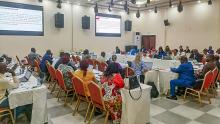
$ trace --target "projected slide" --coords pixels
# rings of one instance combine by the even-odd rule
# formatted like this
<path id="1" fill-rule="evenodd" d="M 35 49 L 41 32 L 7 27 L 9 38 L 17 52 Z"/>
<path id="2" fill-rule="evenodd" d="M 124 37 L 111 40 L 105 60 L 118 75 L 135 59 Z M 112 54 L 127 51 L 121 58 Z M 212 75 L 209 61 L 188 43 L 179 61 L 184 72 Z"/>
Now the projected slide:
<path id="1" fill-rule="evenodd" d="M 44 35 L 43 24 L 43 7 L 39 6 L 30 5 L 15 3 L 8 2 L 4 2 L 0 1 L 0 35 L 27 35 L 42 36 Z"/>
<path id="2" fill-rule="evenodd" d="M 121 35 L 121 16 L 115 15 L 103 14 L 100 13 L 96 14 L 96 36 L 105 36 L 116 37 L 120 37 Z"/>

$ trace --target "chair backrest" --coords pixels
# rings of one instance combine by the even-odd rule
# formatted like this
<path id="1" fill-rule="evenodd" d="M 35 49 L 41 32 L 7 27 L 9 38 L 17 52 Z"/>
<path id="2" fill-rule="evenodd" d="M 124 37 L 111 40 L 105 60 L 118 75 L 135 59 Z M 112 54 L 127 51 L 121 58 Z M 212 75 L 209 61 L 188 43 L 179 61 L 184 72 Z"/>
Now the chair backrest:
<path id="1" fill-rule="evenodd" d="M 20 66 L 22 66 L 22 64 L 18 56 L 16 54 L 16 58 Z"/>
<path id="2" fill-rule="evenodd" d="M 56 73 L 56 77 L 60 88 L 61 88 L 66 91 L 65 81 L 64 83 L 64 81 L 62 72 L 59 70 L 57 70 Z"/>
<path id="3" fill-rule="evenodd" d="M 200 91 L 207 90 L 208 90 L 212 83 L 213 74 L 212 71 L 209 71 L 205 74 L 202 86 L 200 90 Z"/>
<path id="4" fill-rule="evenodd" d="M 32 65 L 31 64 L 30 60 L 28 56 L 25 56 L 26 61 L 27 59 L 28 65 Z"/>
<path id="5" fill-rule="evenodd" d="M 38 74 L 41 70 L 40 67 L 40 64 L 35 58 L 34 63 L 34 64 L 37 69 Z"/>
<path id="6" fill-rule="evenodd" d="M 52 81 L 57 80 L 56 75 L 56 70 L 51 64 L 49 68 L 50 72 L 48 73 L 51 73 L 51 79 L 54 80 Z"/>
<path id="7" fill-rule="evenodd" d="M 135 74 L 134 70 L 130 67 L 126 67 L 125 70 L 125 77 L 128 77 L 136 75 Z"/>
<path id="8" fill-rule="evenodd" d="M 213 75 L 212 84 L 215 84 L 218 76 L 219 71 L 217 67 L 214 67 L 216 68 L 212 71 Z"/>
<path id="9" fill-rule="evenodd" d="M 99 66 L 100 62 L 98 60 L 94 59 L 94 61 L 93 66 L 95 70 L 96 66 Z"/>
<path id="10" fill-rule="evenodd" d="M 92 82 L 88 84 L 88 88 L 90 93 L 90 96 L 92 103 L 100 108 L 104 109 L 105 110 L 106 110 L 103 98 L 102 90 L 101 89 L 97 84 L 92 81 L 90 81 Z"/>
<path id="11" fill-rule="evenodd" d="M 49 69 L 48 69 L 50 64 L 48 60 L 45 61 L 46 65 L 46 66 L 48 70 L 49 72 Z"/>
<path id="12" fill-rule="evenodd" d="M 104 72 L 106 69 L 108 65 L 108 64 L 104 62 L 100 62 L 99 67 L 98 65 L 98 70 L 102 72 Z"/>
<path id="13" fill-rule="evenodd" d="M 76 56 L 76 61 L 79 62 L 81 61 L 81 58 L 78 56 Z"/>
<path id="14" fill-rule="evenodd" d="M 76 95 L 83 96 L 87 97 L 85 92 L 83 80 L 82 81 L 79 77 L 75 76 L 72 78 L 72 84 L 75 91 Z"/>
<path id="15" fill-rule="evenodd" d="M 74 74 L 70 71 L 67 72 L 69 78 L 72 79 L 74 76 Z"/>

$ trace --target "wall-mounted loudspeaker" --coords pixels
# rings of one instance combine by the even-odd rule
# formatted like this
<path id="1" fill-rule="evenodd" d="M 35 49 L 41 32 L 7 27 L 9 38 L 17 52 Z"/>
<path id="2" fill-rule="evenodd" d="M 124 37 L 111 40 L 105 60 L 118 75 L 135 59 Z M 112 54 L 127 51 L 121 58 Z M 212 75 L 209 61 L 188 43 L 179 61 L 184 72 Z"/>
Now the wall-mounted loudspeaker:
<path id="1" fill-rule="evenodd" d="M 131 31 L 132 29 L 132 21 L 128 20 L 126 20 L 125 23 L 125 31 Z"/>
<path id="2" fill-rule="evenodd" d="M 55 16 L 55 27 L 58 28 L 64 28 L 64 14 L 58 13 L 56 13 Z"/>
<path id="3" fill-rule="evenodd" d="M 164 25 L 166 26 L 170 26 L 170 23 L 167 18 L 165 21 L 164 19 Z"/>
<path id="4" fill-rule="evenodd" d="M 90 29 L 90 17 L 89 17 L 85 15 L 85 16 L 82 17 L 82 29 Z"/>

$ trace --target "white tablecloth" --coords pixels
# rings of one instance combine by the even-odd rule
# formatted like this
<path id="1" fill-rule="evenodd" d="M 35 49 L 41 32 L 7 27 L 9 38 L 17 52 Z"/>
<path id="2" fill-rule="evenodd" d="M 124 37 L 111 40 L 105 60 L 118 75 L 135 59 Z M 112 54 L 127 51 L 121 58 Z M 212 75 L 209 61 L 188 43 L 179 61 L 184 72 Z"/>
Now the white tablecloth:
<path id="1" fill-rule="evenodd" d="M 159 73 L 159 84 L 160 88 L 159 86 L 160 92 L 161 93 L 166 93 L 170 88 L 170 81 L 174 79 L 177 79 L 178 77 L 178 73 L 174 73 L 169 70 L 160 70 Z"/>
<path id="2" fill-rule="evenodd" d="M 36 78 L 32 76 L 29 80 L 29 82 L 25 82 L 25 84 L 19 85 L 20 86 L 16 89 L 10 90 L 8 96 L 10 109 L 13 109 L 17 107 L 22 106 L 29 104 L 33 104 L 31 124 L 45 124 L 43 123 L 47 122 L 47 87 L 44 85 L 38 86 L 40 87 L 33 88 L 35 83 L 37 82 L 37 80 Z"/>
<path id="3" fill-rule="evenodd" d="M 145 85 L 146 84 L 141 84 L 142 89 L 142 94 L 141 98 L 137 101 L 133 100 L 130 96 L 129 94 L 129 90 L 125 89 L 123 89 L 121 90 L 122 100 L 122 113 L 121 124 L 145 124 L 150 122 L 150 96 L 151 86 Z M 135 98 L 135 96 L 139 96 L 140 92 L 140 89 L 135 89 L 131 91 L 131 93 Z"/>

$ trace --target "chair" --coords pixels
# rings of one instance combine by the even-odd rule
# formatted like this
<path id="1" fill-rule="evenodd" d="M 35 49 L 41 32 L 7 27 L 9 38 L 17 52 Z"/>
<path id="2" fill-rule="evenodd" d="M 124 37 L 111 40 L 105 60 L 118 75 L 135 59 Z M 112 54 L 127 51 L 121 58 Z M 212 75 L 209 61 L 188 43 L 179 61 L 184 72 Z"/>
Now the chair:
<path id="1" fill-rule="evenodd" d="M 94 64 L 92 59 L 88 59 L 89 66 L 90 65 L 92 65 L 93 67 Z"/>
<path id="2" fill-rule="evenodd" d="M 59 70 L 56 71 L 56 76 L 59 86 L 58 96 L 58 100 L 59 102 L 60 95 L 62 91 L 65 93 L 65 101 L 64 105 L 68 104 L 67 103 L 67 98 L 69 94 L 70 96 L 70 91 L 71 93 L 72 89 L 67 89 L 64 81 L 62 72 Z"/>
<path id="3" fill-rule="evenodd" d="M 49 66 L 51 65 L 48 60 L 45 61 L 47 69 L 49 73 L 50 74 L 50 73 Z M 47 81 L 49 82 L 51 79 L 51 74 L 50 76 L 49 74 L 49 77 Z"/>
<path id="4" fill-rule="evenodd" d="M 83 101 L 89 104 L 87 108 L 87 111 L 85 117 L 85 122 L 88 115 L 90 106 L 91 106 L 91 103 L 89 97 L 86 95 L 84 87 L 84 83 L 83 82 L 79 77 L 75 76 L 76 77 L 72 78 L 72 83 L 75 91 L 76 97 L 77 95 L 77 100 L 76 105 L 73 113 L 73 117 L 77 111 L 78 113 L 78 109 L 80 105 L 81 101 Z"/>
<path id="5" fill-rule="evenodd" d="M 208 71 L 210 72 L 207 72 L 204 78 L 202 86 L 200 89 L 186 88 L 184 96 L 184 101 L 185 99 L 187 94 L 188 94 L 198 97 L 198 99 L 201 105 L 201 95 L 207 96 L 210 104 L 211 104 L 211 101 L 209 95 L 209 91 L 208 91 L 212 83 L 213 75 L 212 71 Z"/>
<path id="6" fill-rule="evenodd" d="M 25 56 L 26 61 L 27 59 L 27 64 L 31 66 L 31 64 L 30 60 L 28 56 Z"/>
<path id="7" fill-rule="evenodd" d="M 92 107 L 93 105 L 92 110 L 90 114 L 90 117 L 88 121 L 89 124 L 90 122 L 92 117 L 96 107 L 97 108 L 98 108 L 106 112 L 105 121 L 104 119 L 104 124 L 107 124 L 109 113 L 110 115 L 110 112 L 108 108 L 103 99 L 103 96 L 101 88 L 95 83 L 92 81 L 88 86 L 89 91 L 91 95 L 90 97 L 91 99 L 92 105 Z"/>
<path id="8" fill-rule="evenodd" d="M 8 108 L 0 108 L 0 117 L 7 116 L 5 115 L 10 115 L 10 117 L 12 121 L 13 124 L 15 124 L 15 121 L 13 117 L 12 111 Z"/>
<path id="9" fill-rule="evenodd" d="M 0 118 L 7 115 L 10 115 L 11 119 L 13 124 L 15 124 L 15 119 L 14 121 L 13 115 L 10 109 L 8 108 L 1 108 L 0 106 Z M 5 92 L 0 94 L 0 101 L 4 98 L 6 91 Z"/>
<path id="10" fill-rule="evenodd" d="M 56 76 L 56 70 L 51 64 L 50 67 L 49 70 L 50 68 L 51 78 L 51 84 L 53 82 L 54 83 L 53 87 L 51 91 L 52 94 L 55 89 L 58 83 Z M 57 95 L 58 97 L 58 94 Z"/>
<path id="11" fill-rule="evenodd" d="M 219 71 L 217 67 L 212 71 L 213 75 L 212 82 L 210 89 L 212 91 L 213 97 L 216 97 L 217 93 L 216 88 L 217 90 L 216 85 L 216 83 L 218 76 Z"/>
<path id="12" fill-rule="evenodd" d="M 102 72 L 104 72 L 106 69 L 108 65 L 108 64 L 104 62 L 100 62 L 99 67 L 98 65 L 98 70 Z"/>
<path id="13" fill-rule="evenodd" d="M 40 64 L 35 58 L 34 62 L 35 68 L 37 73 L 39 74 L 41 72 L 40 65 Z"/>
<path id="14" fill-rule="evenodd" d="M 81 61 L 81 58 L 78 56 L 76 56 L 76 61 L 79 62 Z"/>
<path id="15" fill-rule="evenodd" d="M 93 69 L 97 69 L 95 68 L 100 65 L 100 62 L 98 60 L 94 59 L 93 65 Z"/>
<path id="16" fill-rule="evenodd" d="M 19 64 L 19 66 L 22 66 L 22 64 L 18 56 L 16 54 L 16 58 Z"/>
<path id="17" fill-rule="evenodd" d="M 134 70 L 130 67 L 126 67 L 125 70 L 125 77 L 128 77 L 136 75 L 135 74 Z"/>
<path id="18" fill-rule="evenodd" d="M 73 77 L 74 79 L 74 74 L 72 72 L 68 71 L 67 74 L 68 72 L 68 76 L 71 80 L 71 82 Z M 73 87 L 73 93 L 74 93 L 71 104 L 72 104 L 76 94 L 75 95 L 75 91 Z"/>

